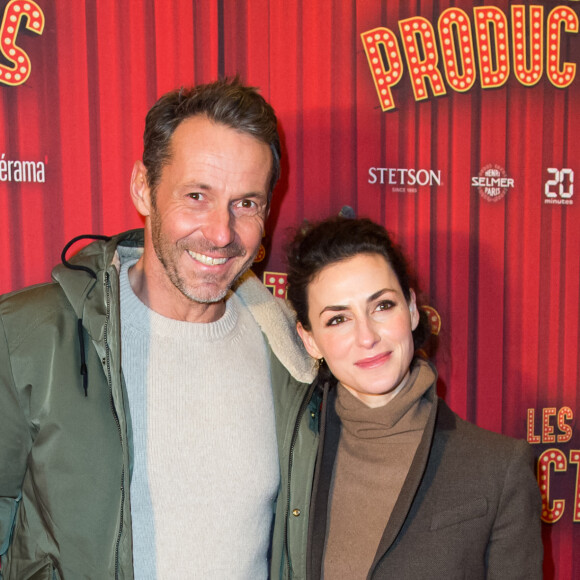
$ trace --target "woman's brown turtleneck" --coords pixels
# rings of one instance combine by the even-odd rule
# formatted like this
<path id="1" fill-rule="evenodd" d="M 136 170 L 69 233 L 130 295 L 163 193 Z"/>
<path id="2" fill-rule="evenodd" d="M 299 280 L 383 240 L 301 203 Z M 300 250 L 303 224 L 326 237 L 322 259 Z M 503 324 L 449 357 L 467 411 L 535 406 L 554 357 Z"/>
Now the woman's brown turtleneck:
<path id="1" fill-rule="evenodd" d="M 435 375 L 426 363 L 418 361 L 413 368 L 408 382 L 397 396 L 384 406 L 370 409 L 339 383 L 336 404 L 336 411 L 342 426 L 330 492 L 327 533 L 323 563 L 323 577 L 332 580 L 365 578 L 372 563 L 380 540 L 408 472 L 420 440 L 429 414 L 431 403 L 423 396 L 433 384 Z"/>

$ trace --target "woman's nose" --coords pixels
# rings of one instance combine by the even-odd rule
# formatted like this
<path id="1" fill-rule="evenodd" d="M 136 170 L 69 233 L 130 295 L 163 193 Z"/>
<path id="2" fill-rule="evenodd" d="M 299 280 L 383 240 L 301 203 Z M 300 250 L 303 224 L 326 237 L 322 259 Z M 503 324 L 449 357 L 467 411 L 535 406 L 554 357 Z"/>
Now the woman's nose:
<path id="1" fill-rule="evenodd" d="M 366 348 L 370 348 L 374 346 L 380 339 L 380 335 L 378 334 L 377 330 L 373 321 L 365 318 L 359 321 L 357 325 L 357 339 L 360 345 Z"/>

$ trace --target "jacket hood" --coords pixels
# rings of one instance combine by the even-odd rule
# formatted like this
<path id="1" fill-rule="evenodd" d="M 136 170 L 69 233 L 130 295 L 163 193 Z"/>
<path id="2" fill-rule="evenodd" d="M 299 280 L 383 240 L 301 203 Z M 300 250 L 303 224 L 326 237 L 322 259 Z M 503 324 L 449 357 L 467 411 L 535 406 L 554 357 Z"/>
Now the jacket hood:
<path id="1" fill-rule="evenodd" d="M 110 265 L 120 266 L 117 252 L 119 245 L 134 249 L 138 256 L 142 251 L 144 240 L 143 229 L 134 229 L 106 239 L 100 239 L 89 244 L 83 248 L 76 254 L 66 261 L 70 265 L 64 264 L 65 257 L 63 251 L 63 263 L 56 265 L 52 272 L 52 279 L 60 285 L 78 317 L 82 319 L 88 296 L 96 284 L 103 284 L 104 273 Z M 75 266 L 83 266 L 83 269 L 76 269 Z M 93 272 L 94 276 L 90 275 L 89 270 Z"/>
<path id="2" fill-rule="evenodd" d="M 89 244 L 68 260 L 69 265 L 59 264 L 53 270 L 51 278 L 61 286 L 78 318 L 82 320 L 87 309 L 105 317 L 105 303 L 102 290 L 105 272 L 113 266 L 118 270 L 121 262 L 130 257 L 138 257 L 143 253 L 144 235 L 142 228 L 125 232 L 105 240 L 99 240 Z M 297 333 L 294 314 L 284 301 L 273 296 L 271 292 L 261 283 L 253 272 L 248 271 L 238 281 L 233 290 L 240 299 L 248 308 L 264 334 L 274 354 L 295 379 L 301 382 L 310 383 L 316 376 L 314 360 L 308 355 Z M 93 338 L 101 338 L 94 334 L 102 325 L 91 325 L 88 329 Z M 71 269 L 71 267 L 83 266 L 83 269 Z M 94 278 L 90 271 L 94 272 Z"/>
<path id="3" fill-rule="evenodd" d="M 261 283 L 253 272 L 248 271 L 241 278 L 234 290 L 236 294 L 248 308 L 259 325 L 262 331 L 267 338 L 273 352 L 294 378 L 303 383 L 311 383 L 316 375 L 315 361 L 306 351 L 296 329 L 296 323 L 294 314 L 285 301 L 273 296 L 271 292 Z"/>

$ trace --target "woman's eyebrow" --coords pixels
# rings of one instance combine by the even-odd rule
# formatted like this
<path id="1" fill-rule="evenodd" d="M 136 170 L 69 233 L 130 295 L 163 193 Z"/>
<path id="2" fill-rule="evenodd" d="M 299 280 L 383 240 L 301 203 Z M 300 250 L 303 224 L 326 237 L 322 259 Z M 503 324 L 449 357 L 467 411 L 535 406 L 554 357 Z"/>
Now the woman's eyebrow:
<path id="1" fill-rule="evenodd" d="M 388 288 L 384 288 L 375 292 L 367 298 L 367 304 L 375 300 L 384 294 L 388 292 L 396 292 L 395 289 Z M 329 311 L 342 311 L 348 309 L 348 306 L 344 305 L 328 305 L 323 308 L 319 314 L 320 317 L 324 312 Z"/>
<path id="2" fill-rule="evenodd" d="M 329 311 L 339 311 L 346 310 L 348 307 L 344 305 L 330 305 L 324 307 L 319 314 L 319 316 L 323 314 L 324 312 Z"/>
<path id="3" fill-rule="evenodd" d="M 367 304 L 375 300 L 387 292 L 394 292 L 394 289 L 384 288 L 380 290 L 379 290 L 371 295 L 367 300 Z"/>

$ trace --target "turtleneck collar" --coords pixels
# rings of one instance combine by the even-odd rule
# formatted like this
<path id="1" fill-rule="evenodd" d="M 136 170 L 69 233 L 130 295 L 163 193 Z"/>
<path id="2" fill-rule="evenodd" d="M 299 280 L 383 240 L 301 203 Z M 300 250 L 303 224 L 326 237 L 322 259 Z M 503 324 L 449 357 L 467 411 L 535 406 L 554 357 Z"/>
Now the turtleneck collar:
<path id="1" fill-rule="evenodd" d="M 353 395 L 339 383 L 337 392 L 336 411 L 341 421 L 343 428 L 351 435 L 360 439 L 376 439 L 392 435 L 398 432 L 414 431 L 424 428 L 432 398 L 424 398 L 425 393 L 435 388 L 437 376 L 435 369 L 427 362 L 421 359 L 415 359 L 411 368 L 411 373 L 407 382 L 398 394 L 383 407 L 371 408 L 367 406 Z"/>

